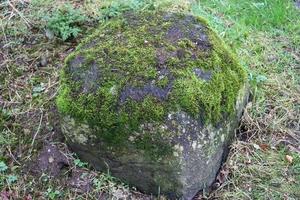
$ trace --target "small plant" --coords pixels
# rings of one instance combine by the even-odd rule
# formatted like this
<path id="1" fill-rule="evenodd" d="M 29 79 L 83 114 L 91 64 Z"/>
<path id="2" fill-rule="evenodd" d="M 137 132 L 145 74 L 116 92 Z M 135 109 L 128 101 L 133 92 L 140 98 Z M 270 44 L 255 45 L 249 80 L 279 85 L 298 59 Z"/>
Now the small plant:
<path id="1" fill-rule="evenodd" d="M 249 79 L 250 83 L 256 85 L 261 84 L 267 81 L 267 77 L 263 75 L 259 75 L 258 73 L 258 75 L 251 73 L 249 73 Z"/>
<path id="2" fill-rule="evenodd" d="M 8 168 L 6 164 L 2 161 L 0 161 L 0 172 L 5 172 Z"/>
<path id="3" fill-rule="evenodd" d="M 117 16 L 120 15 L 121 12 L 127 9 L 127 8 L 123 6 L 119 3 L 112 3 L 110 6 L 104 7 L 100 9 L 101 17 L 99 17 L 103 20 L 107 20 L 109 19 Z"/>
<path id="4" fill-rule="evenodd" d="M 10 185 L 14 183 L 18 180 L 18 177 L 15 175 L 8 175 L 6 179 L 7 183 Z"/>
<path id="5" fill-rule="evenodd" d="M 85 162 L 83 162 L 79 159 L 75 159 L 74 162 L 75 166 L 81 167 L 79 168 L 85 167 L 89 164 Z"/>
<path id="6" fill-rule="evenodd" d="M 48 198 L 52 200 L 57 198 L 61 196 L 61 192 L 57 190 L 55 190 L 49 187 L 47 190 L 46 195 Z"/>
<path id="7" fill-rule="evenodd" d="M 32 92 L 32 96 L 35 97 L 39 96 L 45 89 L 45 86 L 42 82 L 41 84 L 33 87 Z"/>
<path id="8" fill-rule="evenodd" d="M 51 31 L 57 36 L 61 38 L 64 41 L 72 37 L 76 37 L 81 30 L 80 28 L 80 24 L 85 21 L 86 17 L 83 14 L 79 9 L 74 9 L 71 5 L 67 4 L 66 4 L 54 11 L 50 17 L 47 17 L 48 25 L 47 23 L 47 28 Z"/>
<path id="9" fill-rule="evenodd" d="M 154 5 L 155 0 L 136 0 L 122 1 L 118 0 L 120 1 L 114 1 L 109 5 L 101 8 L 99 11 L 101 17 L 99 18 L 102 20 L 107 20 L 114 17 L 118 16 L 122 13 L 131 10 L 153 10 L 155 6 Z"/>

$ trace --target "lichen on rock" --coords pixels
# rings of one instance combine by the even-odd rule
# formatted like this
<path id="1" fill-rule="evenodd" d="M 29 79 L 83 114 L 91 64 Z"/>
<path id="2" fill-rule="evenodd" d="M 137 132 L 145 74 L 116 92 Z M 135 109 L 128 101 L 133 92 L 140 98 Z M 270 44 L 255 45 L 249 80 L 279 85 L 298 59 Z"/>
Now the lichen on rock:
<path id="1" fill-rule="evenodd" d="M 63 131 L 67 138 L 72 138 L 73 148 L 75 143 L 85 146 L 86 142 L 90 141 L 94 144 L 103 144 L 101 156 L 108 158 L 103 152 L 113 155 L 117 158 L 111 160 L 113 167 L 115 162 L 122 163 L 129 168 L 133 166 L 123 161 L 127 159 L 140 164 L 151 163 L 156 167 L 144 166 L 140 168 L 158 176 L 147 175 L 150 183 L 141 188 L 146 191 L 153 191 L 159 184 L 163 192 L 170 193 L 185 184 L 180 181 L 169 182 L 176 173 L 183 173 L 185 165 L 199 165 L 200 161 L 196 156 L 202 151 L 201 157 L 205 158 L 217 156 L 219 161 L 221 156 L 216 154 L 228 140 L 237 120 L 237 112 L 241 110 L 245 93 L 241 94 L 246 82 L 246 74 L 234 55 L 210 27 L 204 19 L 194 16 L 177 13 L 158 12 L 126 13 L 120 17 L 111 20 L 97 28 L 90 36 L 86 37 L 73 53 L 66 60 L 61 76 L 61 88 L 57 101 L 58 108 L 64 119 L 65 127 Z M 116 169 L 115 174 L 126 179 L 131 183 L 135 180 L 133 176 L 123 174 Z M 91 155 L 97 155 L 97 149 L 91 150 Z M 89 129 L 93 133 L 85 133 Z M 162 170 L 161 174 L 154 170 Z M 195 184 L 200 187 L 195 179 Z M 230 127 L 228 131 L 226 125 Z"/>

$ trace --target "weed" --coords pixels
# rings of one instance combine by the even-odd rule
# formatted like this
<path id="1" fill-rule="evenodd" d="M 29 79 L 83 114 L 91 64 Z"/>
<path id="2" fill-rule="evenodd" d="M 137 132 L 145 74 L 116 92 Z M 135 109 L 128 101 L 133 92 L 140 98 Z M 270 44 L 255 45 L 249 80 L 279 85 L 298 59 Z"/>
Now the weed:
<path id="1" fill-rule="evenodd" d="M 7 172 L 9 171 L 9 167 L 7 166 L 5 162 L 1 161 L 0 162 L 0 188 L 5 185 L 11 185 L 17 181 L 18 179 L 18 177 L 17 176 L 12 174 L 8 175 Z"/>
<path id="2" fill-rule="evenodd" d="M 5 172 L 7 171 L 8 167 L 5 162 L 1 161 L 0 162 L 0 188 L 4 186 L 5 184 Z"/>
<path id="3" fill-rule="evenodd" d="M 80 31 L 81 33 L 80 24 L 82 24 L 86 19 L 86 18 L 79 9 L 75 9 L 69 4 L 65 4 L 54 11 L 47 19 L 48 22 L 47 27 L 49 30 L 53 31 L 54 34 L 60 37 L 64 41 L 72 37 L 76 38 L 76 37 Z"/>
<path id="4" fill-rule="evenodd" d="M 48 188 L 46 193 L 45 193 L 48 198 L 52 200 L 53 200 L 61 196 L 62 195 L 60 191 L 59 190 L 55 190 L 52 188 Z"/>
<path id="5" fill-rule="evenodd" d="M 41 84 L 34 87 L 33 86 L 32 95 L 33 97 L 37 97 L 39 95 L 41 95 L 39 94 L 45 90 L 45 87 L 43 83 L 41 83 Z"/>
<path id="6" fill-rule="evenodd" d="M 130 0 L 126 1 L 118 0 L 114 0 L 102 7 L 99 11 L 100 17 L 101 15 L 100 19 L 104 19 L 106 20 L 119 15 L 124 12 L 130 10 L 135 11 L 156 10 L 160 10 L 160 9 L 173 11 L 177 11 L 181 9 L 185 11 L 185 13 L 188 9 L 192 1 L 182 0 Z"/>
<path id="7" fill-rule="evenodd" d="M 154 0 L 135 0 L 125 1 L 127 2 L 116 0 L 118 1 L 112 1 L 112 3 L 104 7 L 100 8 L 99 12 L 100 14 L 100 19 L 103 20 L 107 20 L 114 17 L 119 16 L 120 14 L 130 10 L 153 10 L 155 6 L 154 5 Z"/>
<path id="8" fill-rule="evenodd" d="M 121 12 L 125 11 L 129 9 L 129 7 L 123 5 L 123 4 L 116 2 L 106 7 L 101 8 L 99 12 L 102 13 L 99 15 L 101 15 L 100 19 L 105 20 L 107 20 L 113 17 L 115 17 L 121 14 Z"/>
<path id="9" fill-rule="evenodd" d="M 0 163 L 0 172 L 5 172 L 8 168 L 6 164 L 2 161 Z"/>
<path id="10" fill-rule="evenodd" d="M 89 164 L 85 162 L 83 162 L 79 159 L 75 159 L 74 162 L 75 166 L 81 167 L 79 168 L 85 167 Z"/>
<path id="11" fill-rule="evenodd" d="M 10 185 L 14 183 L 18 180 L 18 177 L 15 175 L 8 175 L 6 181 L 7 179 L 7 183 Z"/>

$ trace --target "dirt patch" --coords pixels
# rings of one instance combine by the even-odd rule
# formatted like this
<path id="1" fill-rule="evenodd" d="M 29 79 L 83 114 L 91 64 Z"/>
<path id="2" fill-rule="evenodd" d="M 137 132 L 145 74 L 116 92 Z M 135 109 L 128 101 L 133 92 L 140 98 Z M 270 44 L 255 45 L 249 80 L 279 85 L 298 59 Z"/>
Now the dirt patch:
<path id="1" fill-rule="evenodd" d="M 90 171 L 82 169 L 74 169 L 72 172 L 72 174 L 68 182 L 68 185 L 74 190 L 79 193 L 86 193 L 91 191 L 92 189 L 93 184 L 92 184 L 94 177 L 95 179 L 96 174 Z"/>
<path id="2" fill-rule="evenodd" d="M 95 187 L 93 183 L 93 182 L 97 177 L 97 173 L 86 169 L 78 169 L 78 168 L 72 170 L 72 174 L 67 183 L 68 187 L 72 189 L 75 192 L 81 194 L 85 194 L 91 192 L 95 192 Z M 97 196 L 97 199 L 101 200 L 112 199 L 119 199 L 138 200 L 150 200 L 154 199 L 151 196 L 143 194 L 138 192 L 132 191 L 130 191 L 124 188 L 115 188 L 114 190 L 110 192 L 100 191 L 96 192 L 95 196 Z"/>
<path id="3" fill-rule="evenodd" d="M 30 168 L 30 172 L 31 172 L 36 175 L 40 175 L 43 173 L 45 173 L 51 176 L 56 177 L 60 174 L 63 168 L 69 166 L 68 158 L 59 150 L 57 146 L 50 144 L 46 144 L 43 148 L 36 160 Z"/>

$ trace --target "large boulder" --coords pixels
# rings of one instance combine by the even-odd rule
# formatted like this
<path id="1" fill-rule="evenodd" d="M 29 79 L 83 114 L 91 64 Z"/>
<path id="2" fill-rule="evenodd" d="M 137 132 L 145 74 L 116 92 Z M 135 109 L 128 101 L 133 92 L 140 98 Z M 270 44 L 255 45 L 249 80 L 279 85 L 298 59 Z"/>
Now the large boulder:
<path id="1" fill-rule="evenodd" d="M 70 146 L 79 156 L 97 169 L 108 172 L 144 192 L 155 194 L 165 194 L 171 199 L 191 199 L 199 190 L 207 188 L 214 180 L 238 122 L 247 97 L 246 74 L 235 57 L 202 18 L 183 14 L 158 12 L 154 13 L 142 12 L 144 13 L 127 13 L 102 25 L 86 38 L 66 60 L 61 76 L 61 88 L 57 101 L 57 105 L 61 116 L 62 130 Z"/>

